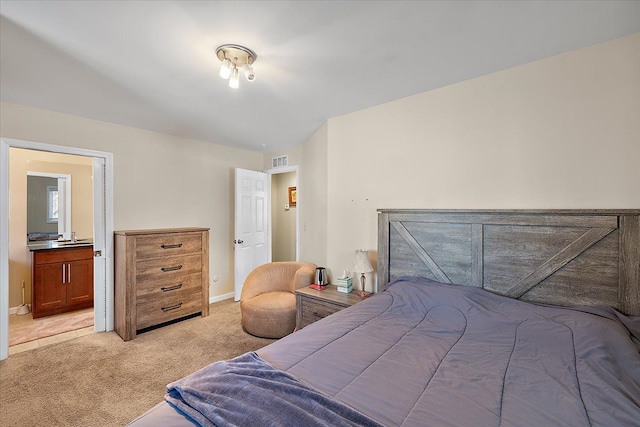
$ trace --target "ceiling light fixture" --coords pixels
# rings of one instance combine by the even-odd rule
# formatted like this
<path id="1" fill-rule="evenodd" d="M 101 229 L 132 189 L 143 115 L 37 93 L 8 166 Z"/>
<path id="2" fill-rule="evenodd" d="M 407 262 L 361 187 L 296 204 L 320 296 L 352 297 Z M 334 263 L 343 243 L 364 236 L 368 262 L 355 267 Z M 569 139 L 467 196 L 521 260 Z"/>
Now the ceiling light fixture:
<path id="1" fill-rule="evenodd" d="M 229 80 L 229 87 L 236 89 L 239 87 L 239 69 L 242 68 L 244 74 L 248 81 L 255 81 L 255 74 L 251 64 L 253 64 L 257 58 L 257 54 L 250 49 L 243 46 L 232 44 L 224 44 L 216 48 L 216 54 L 222 63 L 219 74 L 223 78 Z"/>

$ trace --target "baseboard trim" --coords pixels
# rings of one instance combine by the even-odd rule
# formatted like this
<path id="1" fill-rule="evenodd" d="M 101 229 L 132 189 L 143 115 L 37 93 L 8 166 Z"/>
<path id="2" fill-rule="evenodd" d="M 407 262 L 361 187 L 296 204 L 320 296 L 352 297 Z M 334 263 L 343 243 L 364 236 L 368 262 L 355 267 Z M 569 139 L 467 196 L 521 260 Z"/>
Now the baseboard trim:
<path id="1" fill-rule="evenodd" d="M 234 296 L 234 292 L 233 292 L 225 294 L 211 297 L 210 296 L 209 302 L 210 304 L 222 301 L 229 299 L 232 299 Z M 10 307 L 9 310 L 9 315 L 13 315 L 17 313 L 18 306 L 14 307 Z"/>
<path id="2" fill-rule="evenodd" d="M 9 307 L 9 315 L 16 315 L 17 313 L 18 308 L 22 306 L 17 306 L 15 307 Z M 31 312 L 31 304 L 27 304 L 27 306 L 29 309 L 28 313 L 23 313 L 26 314 L 27 314 Z"/>
<path id="3" fill-rule="evenodd" d="M 232 299 L 234 296 L 234 292 L 233 292 L 225 294 L 216 296 L 214 296 L 209 298 L 209 303 L 211 304 L 217 302 L 224 301 L 222 300 Z"/>

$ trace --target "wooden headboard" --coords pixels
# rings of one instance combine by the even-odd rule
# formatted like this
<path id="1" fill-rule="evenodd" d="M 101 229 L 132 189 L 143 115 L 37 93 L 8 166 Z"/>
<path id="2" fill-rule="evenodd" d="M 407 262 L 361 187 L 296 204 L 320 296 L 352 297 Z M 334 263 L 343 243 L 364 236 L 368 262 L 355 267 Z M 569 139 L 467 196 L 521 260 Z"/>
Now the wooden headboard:
<path id="1" fill-rule="evenodd" d="M 498 294 L 527 301 L 565 306 L 590 305 L 609 305 L 628 315 L 640 315 L 640 209 L 628 210 L 388 210 L 380 209 L 378 215 L 378 289 L 400 276 L 420 276 L 441 282 L 481 287 Z"/>

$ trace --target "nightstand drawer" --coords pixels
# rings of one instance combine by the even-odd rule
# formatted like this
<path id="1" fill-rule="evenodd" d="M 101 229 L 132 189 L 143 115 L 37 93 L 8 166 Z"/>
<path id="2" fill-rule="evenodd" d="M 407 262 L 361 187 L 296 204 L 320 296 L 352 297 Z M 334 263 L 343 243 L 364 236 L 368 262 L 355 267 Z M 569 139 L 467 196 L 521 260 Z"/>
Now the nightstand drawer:
<path id="1" fill-rule="evenodd" d="M 304 298 L 301 303 L 302 317 L 303 327 L 307 325 L 339 311 L 346 307 L 323 301 Z"/>
<path id="2" fill-rule="evenodd" d="M 296 329 L 300 329 L 334 313 L 362 301 L 362 299 L 354 293 L 346 293 L 338 292 L 335 286 L 331 285 L 322 290 L 318 290 L 308 287 L 300 288 L 296 290 L 296 306 L 297 310 L 296 317 Z"/>

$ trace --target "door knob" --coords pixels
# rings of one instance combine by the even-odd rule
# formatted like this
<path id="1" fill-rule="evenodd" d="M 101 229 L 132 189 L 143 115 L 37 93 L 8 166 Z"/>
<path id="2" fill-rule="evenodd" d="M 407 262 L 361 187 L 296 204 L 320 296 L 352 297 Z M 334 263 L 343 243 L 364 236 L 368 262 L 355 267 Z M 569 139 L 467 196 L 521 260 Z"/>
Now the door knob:
<path id="1" fill-rule="evenodd" d="M 237 242 L 238 244 L 242 244 L 243 242 L 243 240 L 238 240 Z"/>

